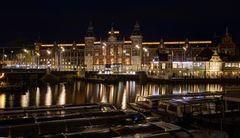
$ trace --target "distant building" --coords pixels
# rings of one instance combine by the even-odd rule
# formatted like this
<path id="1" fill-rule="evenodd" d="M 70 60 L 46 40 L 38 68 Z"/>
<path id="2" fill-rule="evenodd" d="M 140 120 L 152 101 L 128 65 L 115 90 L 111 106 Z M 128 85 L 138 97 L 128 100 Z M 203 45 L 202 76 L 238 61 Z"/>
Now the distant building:
<path id="1" fill-rule="evenodd" d="M 84 39 L 85 43 L 59 44 L 56 43 L 52 44 L 36 43 L 35 51 L 33 55 L 35 63 L 39 67 L 48 67 L 57 70 L 75 70 L 98 71 L 124 72 L 124 73 L 136 71 L 145 71 L 152 75 L 165 78 L 172 77 L 196 77 L 203 78 L 207 77 L 211 78 L 218 77 L 225 77 L 240 75 L 239 71 L 240 65 L 239 52 L 239 48 L 233 41 L 227 30 L 225 35 L 213 41 L 206 40 L 202 41 L 190 41 L 188 38 L 183 41 L 164 41 L 163 39 L 153 42 L 143 41 L 143 36 L 140 29 L 140 25 L 136 23 L 128 40 L 121 36 L 120 31 L 114 30 L 113 25 L 107 35 L 107 40 L 98 39 L 94 34 L 94 29 L 91 23 L 89 26 L 86 35 Z"/>

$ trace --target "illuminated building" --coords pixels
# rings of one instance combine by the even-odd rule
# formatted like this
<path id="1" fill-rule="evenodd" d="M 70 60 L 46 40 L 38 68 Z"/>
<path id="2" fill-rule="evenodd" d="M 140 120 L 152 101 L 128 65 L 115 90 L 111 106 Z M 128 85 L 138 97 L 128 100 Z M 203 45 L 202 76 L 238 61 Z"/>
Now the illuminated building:
<path id="1" fill-rule="evenodd" d="M 225 35 L 221 37 L 220 42 L 205 40 L 207 41 L 190 41 L 188 38 L 183 41 L 164 41 L 163 39 L 153 42 L 143 41 L 143 37 L 138 22 L 134 26 L 132 33 L 129 37 L 129 41 L 124 39 L 119 31 L 114 30 L 113 25 L 107 35 L 107 40 L 96 38 L 94 34 L 94 29 L 91 23 L 89 26 L 86 35 L 84 38 L 84 43 L 60 44 L 56 43 L 52 44 L 36 43 L 35 53 L 39 53 L 40 57 L 35 54 L 35 62 L 38 61 L 37 63 L 39 67 L 46 67 L 57 70 L 79 70 L 107 72 L 123 72 L 125 73 L 135 71 L 145 71 L 153 76 L 162 78 L 177 77 L 183 77 L 210 78 L 235 76 L 239 74 L 240 63 L 239 56 L 239 50 L 235 43 L 234 43 L 227 30 Z"/>

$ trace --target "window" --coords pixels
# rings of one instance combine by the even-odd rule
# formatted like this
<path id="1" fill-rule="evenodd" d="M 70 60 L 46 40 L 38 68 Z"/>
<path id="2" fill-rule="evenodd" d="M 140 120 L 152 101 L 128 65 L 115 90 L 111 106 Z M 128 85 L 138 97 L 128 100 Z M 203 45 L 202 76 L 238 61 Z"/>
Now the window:
<path id="1" fill-rule="evenodd" d="M 166 69 L 166 63 L 162 63 L 162 69 Z"/>
<path id="2" fill-rule="evenodd" d="M 225 67 L 231 67 L 231 63 L 225 63 Z"/>
<path id="3" fill-rule="evenodd" d="M 126 57 L 125 62 L 128 66 L 130 63 L 130 59 L 128 58 L 127 59 Z"/>
<path id="4" fill-rule="evenodd" d="M 118 58 L 118 63 L 122 63 L 122 58 Z"/>
<path id="5" fill-rule="evenodd" d="M 113 56 L 114 56 L 114 49 L 112 47 L 110 50 L 110 55 Z"/>
<path id="6" fill-rule="evenodd" d="M 114 58 L 111 58 L 111 64 L 114 64 Z"/>
<path id="7" fill-rule="evenodd" d="M 173 68 L 177 69 L 175 68 L 177 68 L 177 63 L 173 63 Z"/>
<path id="8" fill-rule="evenodd" d="M 118 49 L 118 55 L 121 56 L 122 56 L 122 48 L 120 46 Z"/>
<path id="9" fill-rule="evenodd" d="M 232 67 L 239 67 L 237 63 L 232 63 Z"/>
<path id="10" fill-rule="evenodd" d="M 103 57 L 104 56 L 106 56 L 106 48 L 102 48 Z"/>

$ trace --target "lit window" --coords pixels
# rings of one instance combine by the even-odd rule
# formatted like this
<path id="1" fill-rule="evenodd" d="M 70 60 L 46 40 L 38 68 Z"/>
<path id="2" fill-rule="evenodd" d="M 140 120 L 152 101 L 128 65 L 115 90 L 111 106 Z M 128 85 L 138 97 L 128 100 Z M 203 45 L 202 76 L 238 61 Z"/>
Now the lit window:
<path id="1" fill-rule="evenodd" d="M 162 63 L 162 69 L 166 69 L 166 63 Z"/>
<path id="2" fill-rule="evenodd" d="M 118 55 L 120 55 L 121 57 L 122 53 L 122 48 L 120 46 L 118 49 Z"/>
<path id="3" fill-rule="evenodd" d="M 118 58 L 118 63 L 122 63 L 122 58 Z"/>
<path id="4" fill-rule="evenodd" d="M 173 63 L 173 68 L 177 68 L 177 63 Z"/>
<path id="5" fill-rule="evenodd" d="M 114 49 L 112 47 L 110 50 L 110 55 L 113 56 L 114 54 Z"/>
<path id="6" fill-rule="evenodd" d="M 128 66 L 130 63 L 130 59 L 128 58 L 126 58 L 125 61 Z"/>
<path id="7" fill-rule="evenodd" d="M 232 63 L 232 67 L 238 67 L 238 64 L 236 63 Z"/>
<path id="8" fill-rule="evenodd" d="M 111 58 L 111 64 L 114 64 L 114 58 Z"/>
<path id="9" fill-rule="evenodd" d="M 231 67 L 231 63 L 225 63 L 225 67 Z"/>

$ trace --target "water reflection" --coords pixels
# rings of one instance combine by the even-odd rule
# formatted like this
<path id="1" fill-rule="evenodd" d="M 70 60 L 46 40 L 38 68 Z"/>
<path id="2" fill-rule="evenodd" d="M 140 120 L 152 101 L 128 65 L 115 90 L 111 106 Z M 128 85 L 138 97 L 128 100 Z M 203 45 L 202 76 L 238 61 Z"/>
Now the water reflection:
<path id="1" fill-rule="evenodd" d="M 46 101 L 45 99 L 45 105 L 47 106 L 51 106 L 52 104 L 52 92 L 51 87 L 48 83 L 47 85 L 47 89 L 46 98 L 45 97 Z"/>
<path id="2" fill-rule="evenodd" d="M 48 84 L 34 88 L 30 89 L 26 92 L 22 93 L 4 93 L 4 92 L 0 94 L 0 108 L 13 107 L 41 106 L 43 105 L 48 106 L 55 105 L 74 104 L 95 103 L 102 102 L 114 104 L 114 105 L 123 109 L 127 109 L 127 103 L 136 101 L 136 96 L 159 95 L 169 94 L 174 93 L 174 94 L 187 93 L 193 93 L 207 91 L 223 91 L 223 86 L 219 84 L 206 84 L 184 85 L 172 85 L 150 84 L 139 84 L 134 81 L 119 82 L 114 84 L 94 83 L 89 83 L 78 81 L 72 83 L 52 85 Z"/>
<path id="3" fill-rule="evenodd" d="M 61 90 L 58 100 L 58 105 L 64 105 L 66 102 L 66 89 L 64 84 L 61 84 Z"/>
<path id="4" fill-rule="evenodd" d="M 14 107 L 14 100 L 15 96 L 12 94 L 10 94 L 9 97 L 9 106 L 10 108 Z"/>
<path id="5" fill-rule="evenodd" d="M 28 107 L 29 105 L 29 89 L 25 94 L 21 95 L 21 107 Z"/>
<path id="6" fill-rule="evenodd" d="M 6 96 L 3 92 L 1 95 L 0 93 L 0 108 L 5 108 L 6 100 Z"/>
<path id="7" fill-rule="evenodd" d="M 40 104 L 40 88 L 38 86 L 36 89 L 36 103 L 35 101 L 36 106 L 39 106 Z"/>

